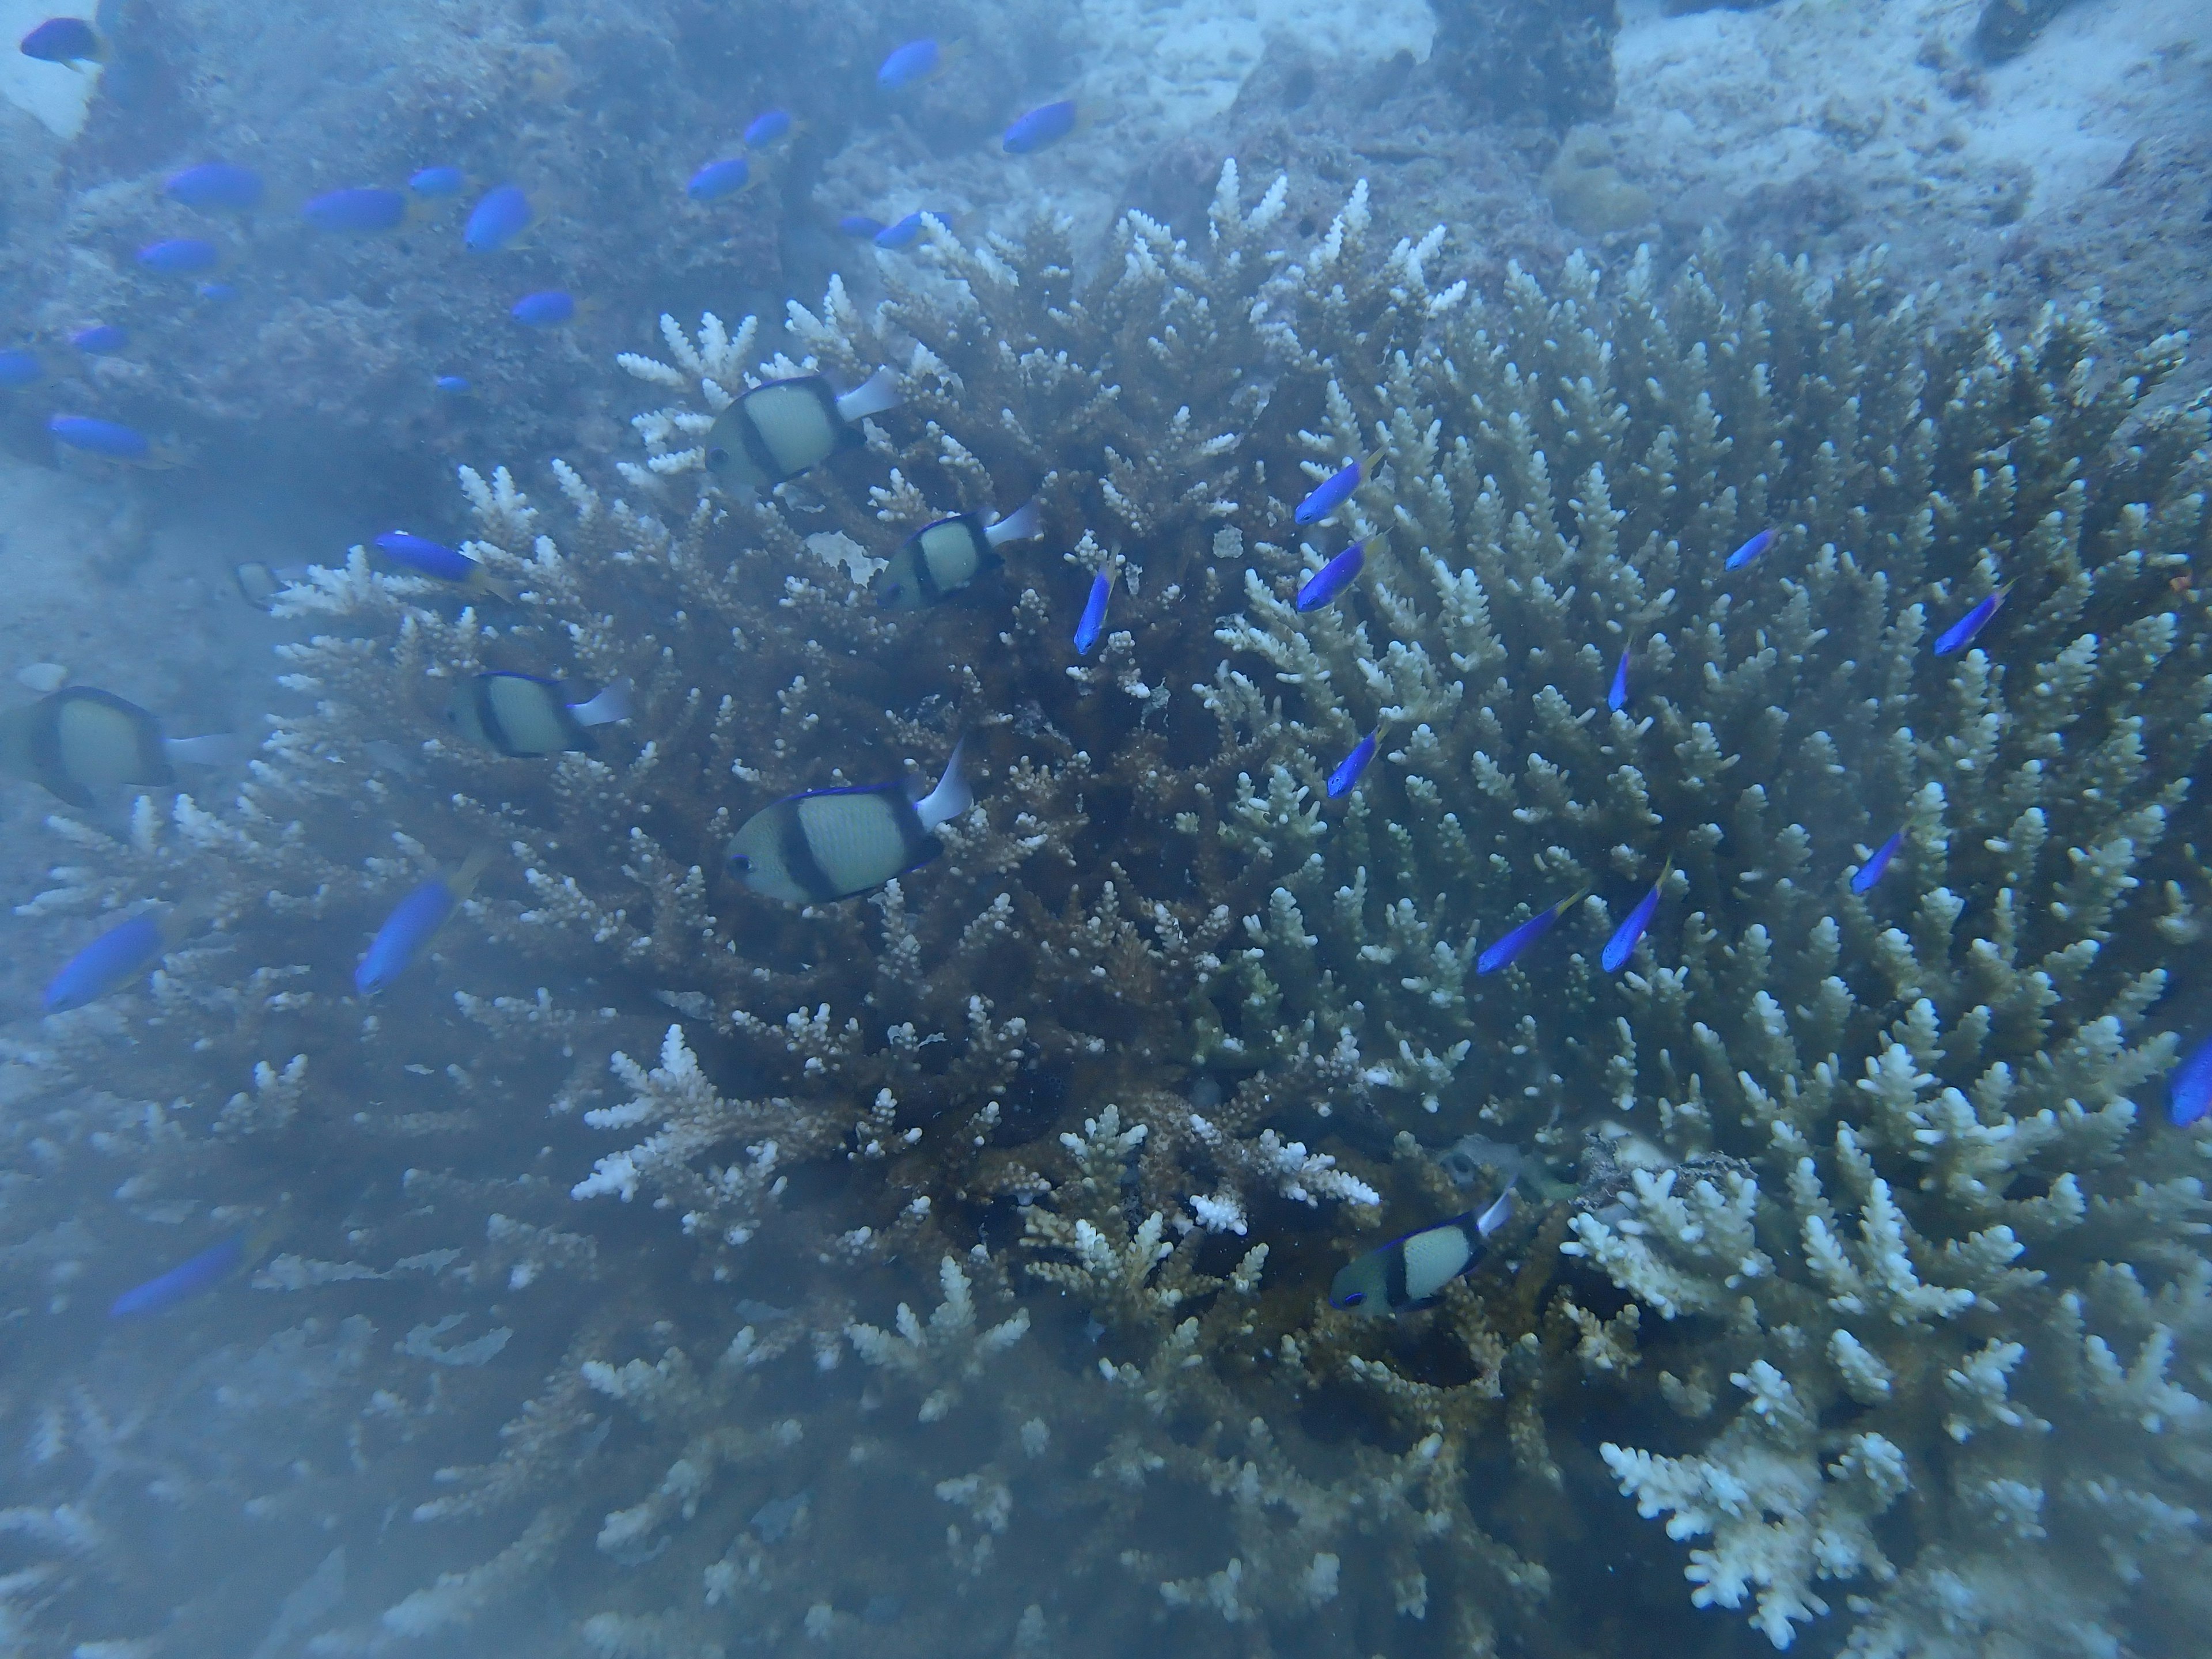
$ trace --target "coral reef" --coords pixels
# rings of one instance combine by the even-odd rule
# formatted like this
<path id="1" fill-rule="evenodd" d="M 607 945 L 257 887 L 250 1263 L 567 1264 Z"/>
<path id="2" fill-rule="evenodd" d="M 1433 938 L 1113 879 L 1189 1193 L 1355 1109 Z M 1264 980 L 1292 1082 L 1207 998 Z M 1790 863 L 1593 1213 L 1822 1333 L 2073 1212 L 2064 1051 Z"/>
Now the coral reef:
<path id="1" fill-rule="evenodd" d="M 2117 363 L 2094 316 L 2047 313 L 2027 338 L 1935 331 L 1869 260 L 1827 282 L 1782 261 L 1526 276 L 1487 306 L 1441 270 L 1446 234 L 1370 247 L 1365 188 L 1293 259 L 1281 184 L 1250 202 L 1228 166 L 1199 234 L 1127 216 L 1100 276 L 1079 282 L 1061 223 L 966 246 L 937 223 L 880 304 L 791 308 L 783 355 L 713 318 L 622 362 L 663 402 L 635 420 L 643 452 L 461 476 L 474 541 L 511 605 L 350 561 L 287 590 L 286 707 L 234 801 L 142 799 L 125 830 L 57 817 L 69 859 L 26 911 L 73 943 L 117 907 L 191 897 L 210 921 L 148 985 L 22 1036 L 0 1224 L 17 1352 L 0 1381 L 0 1429 L 29 1454 L 0 1520 L 6 1628 L 25 1649 L 166 1655 L 257 1638 L 336 1656 L 459 1640 L 495 1652 L 723 1655 L 811 1638 L 834 1653 L 1402 1652 L 1596 1655 L 1668 1640 L 1784 1645 L 1811 1624 L 1868 1653 L 2159 1650 L 2202 1614 L 2195 1510 L 2208 1455 L 2204 1148 L 2144 1109 L 2171 1058 L 2168 959 L 2201 933 L 2207 874 L 2186 823 L 2212 727 L 2212 648 L 2191 570 L 2208 547 L 2206 401 L 2148 401 L 2182 361 L 2178 340 Z M 735 825 L 789 792 L 929 774 L 960 732 L 979 763 L 979 805 L 939 831 L 944 856 L 861 898 L 813 908 L 763 901 L 721 871 Z M 823 467 L 757 499 L 714 483 L 702 435 L 748 381 L 817 371 L 849 386 L 890 364 L 907 398 Z M 629 739 L 539 760 L 471 746 L 442 720 L 457 678 L 491 667 L 638 686 Z M 1350 1255 L 1492 1196 L 1517 1162 L 1528 1200 L 1479 1273 L 1395 1322 L 1332 1311 L 1325 1287 Z M 1035 495 L 1048 537 L 932 610 L 881 611 L 866 593 L 875 562 L 923 522 Z M 487 844 L 502 853 L 428 956 L 373 1004 L 345 994 L 358 944 L 422 876 Z M 252 1280 L 153 1327 L 100 1326 L 89 1306 L 258 1218 L 274 1237 Z M 182 1607 L 154 1600 L 133 1552 L 149 1535 L 177 1561 L 277 1533 Z M 1374 478 L 1330 523 L 1292 528 L 1311 485 L 1381 447 Z M 1300 581 L 1361 534 L 1366 572 L 1329 607 L 1296 611 Z M 1553 934 L 1487 978 L 1478 950 L 1583 889 Z M 1656 877 L 1658 917 L 1618 975 L 1597 951 Z M 1969 649 L 1938 658 L 1930 639 L 2002 583 L 2011 599 Z M 1068 640 L 1096 573 L 1118 575 L 1098 649 Z M 1323 780 L 1374 731 L 1378 757 L 1341 800 Z M 1905 850 L 1865 894 L 1847 878 L 1900 825 Z"/>
<path id="2" fill-rule="evenodd" d="M 1467 100 L 1492 121 L 1532 117 L 1558 130 L 1610 112 L 1616 88 L 1610 48 L 1621 26 L 1617 0 L 1431 0 L 1437 26 L 1433 57 Z"/>

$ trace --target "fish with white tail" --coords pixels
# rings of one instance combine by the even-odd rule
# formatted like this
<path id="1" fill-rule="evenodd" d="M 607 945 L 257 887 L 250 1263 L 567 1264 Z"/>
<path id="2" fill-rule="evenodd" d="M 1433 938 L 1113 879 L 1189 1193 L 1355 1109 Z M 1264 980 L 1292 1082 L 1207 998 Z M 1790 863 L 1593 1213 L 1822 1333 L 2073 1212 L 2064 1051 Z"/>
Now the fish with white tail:
<path id="1" fill-rule="evenodd" d="M 1472 1211 L 1389 1243 L 1347 1264 L 1334 1275 L 1328 1295 L 1332 1306 L 1372 1315 L 1395 1314 L 1422 1305 L 1437 1297 L 1450 1281 L 1473 1270 L 1486 1256 L 1489 1239 L 1511 1218 L 1515 1206 L 1510 1187 L 1480 1215 Z"/>
<path id="2" fill-rule="evenodd" d="M 447 709 L 447 720 L 463 736 L 511 757 L 533 757 L 572 751 L 593 752 L 598 745 L 588 727 L 629 720 L 634 706 L 634 684 L 628 678 L 617 680 L 588 701 L 570 702 L 560 681 L 515 672 L 495 671 L 473 675 L 456 687 Z"/>
<path id="3" fill-rule="evenodd" d="M 957 744 L 934 790 L 915 800 L 900 783 L 817 790 L 786 797 L 757 811 L 732 837 L 727 848 L 729 870 L 744 884 L 763 896 L 794 903 L 823 903 L 865 893 L 931 860 L 943 850 L 932 832 L 973 807 L 974 793 L 963 771 L 963 741 Z"/>
<path id="4" fill-rule="evenodd" d="M 189 738 L 167 738 L 152 713 L 110 692 L 87 686 L 68 686 L 28 705 L 0 713 L 0 769 L 41 786 L 70 805 L 89 810 L 125 787 L 173 787 L 176 783 L 173 763 L 224 765 L 244 757 L 246 746 L 241 739 L 227 734 Z"/>
<path id="5" fill-rule="evenodd" d="M 917 610 L 930 606 L 965 586 L 987 568 L 1000 562 L 996 550 L 1010 542 L 1033 539 L 1041 533 L 1041 515 L 1036 501 L 1030 501 L 994 522 L 987 522 L 984 514 L 971 512 L 935 520 L 911 535 L 890 556 L 871 586 L 878 605 L 885 609 Z"/>
<path id="6" fill-rule="evenodd" d="M 894 407 L 902 400 L 896 374 L 884 368 L 848 392 L 836 394 L 824 377 L 815 374 L 772 380 L 746 391 L 717 417 L 708 436 L 704 459 L 709 471 L 764 490 L 818 465 L 840 449 L 860 444 L 860 421 Z"/>

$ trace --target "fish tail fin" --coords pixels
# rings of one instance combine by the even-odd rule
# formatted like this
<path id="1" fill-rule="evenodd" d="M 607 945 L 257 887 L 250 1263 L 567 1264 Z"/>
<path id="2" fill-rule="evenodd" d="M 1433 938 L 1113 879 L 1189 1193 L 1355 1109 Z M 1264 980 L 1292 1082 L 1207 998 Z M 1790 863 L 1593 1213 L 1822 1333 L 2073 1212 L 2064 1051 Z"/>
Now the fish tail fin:
<path id="1" fill-rule="evenodd" d="M 627 676 L 611 683 L 588 702 L 572 705 L 569 712 L 580 725 L 589 726 L 625 720 L 631 717 L 635 705 L 635 684 Z"/>
<path id="2" fill-rule="evenodd" d="M 1486 1240 L 1492 1237 L 1511 1219 L 1516 1207 L 1513 1187 L 1510 1179 L 1508 1184 L 1495 1201 L 1476 1218 L 1475 1226 L 1480 1236 Z"/>
<path id="3" fill-rule="evenodd" d="M 1034 539 L 1042 533 L 1041 511 L 1036 501 L 1032 499 L 985 529 L 985 539 L 994 548 L 1010 541 Z"/>
<path id="4" fill-rule="evenodd" d="M 226 733 L 190 738 L 170 738 L 164 740 L 164 750 L 169 760 L 191 764 L 220 767 L 234 764 L 243 759 L 247 752 L 246 740 L 236 734 Z"/>
<path id="5" fill-rule="evenodd" d="M 1362 481 L 1372 477 L 1375 471 L 1388 457 L 1389 445 L 1387 440 L 1377 445 L 1362 461 Z"/>
<path id="6" fill-rule="evenodd" d="M 446 883 L 456 905 L 465 899 L 498 852 L 495 847 L 486 844 L 473 848 Z"/>
<path id="7" fill-rule="evenodd" d="M 915 811 L 925 830 L 932 830 L 967 812 L 975 804 L 973 790 L 963 770 L 965 735 L 957 743 L 935 788 L 915 805 Z"/>
<path id="8" fill-rule="evenodd" d="M 887 366 L 879 368 L 859 386 L 836 398 L 837 412 L 848 423 L 886 411 L 903 401 L 896 373 Z"/>

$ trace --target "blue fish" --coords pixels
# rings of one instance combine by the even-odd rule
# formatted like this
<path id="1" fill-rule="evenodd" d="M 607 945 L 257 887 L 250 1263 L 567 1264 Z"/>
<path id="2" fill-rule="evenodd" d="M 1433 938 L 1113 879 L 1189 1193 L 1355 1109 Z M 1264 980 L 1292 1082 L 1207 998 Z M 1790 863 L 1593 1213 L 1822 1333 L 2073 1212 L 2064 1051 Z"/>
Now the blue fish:
<path id="1" fill-rule="evenodd" d="M 1294 511 L 1294 522 L 1302 527 L 1321 523 L 1344 503 L 1380 463 L 1385 451 L 1380 448 L 1364 460 L 1352 461 L 1321 483 L 1304 498 Z"/>
<path id="2" fill-rule="evenodd" d="M 516 322 L 532 327 L 547 327 L 570 320 L 575 315 L 576 305 L 573 296 L 563 289 L 538 291 L 526 295 L 511 307 L 511 314 Z"/>
<path id="3" fill-rule="evenodd" d="M 107 52 L 104 42 L 87 21 L 76 17 L 57 17 L 41 22 L 23 36 L 19 46 L 22 55 L 36 59 L 73 67 L 80 63 L 104 61 Z"/>
<path id="4" fill-rule="evenodd" d="M 2206 1037 L 2184 1058 L 2169 1079 L 2168 1120 L 2177 1127 L 2186 1127 L 2201 1120 L 2212 1108 L 2212 1036 Z"/>
<path id="5" fill-rule="evenodd" d="M 139 264 L 164 274 L 190 275 L 212 269 L 220 262 L 221 253 L 213 243 L 195 237 L 158 240 L 140 248 L 137 255 Z"/>
<path id="6" fill-rule="evenodd" d="M 88 416 L 58 414 L 49 417 L 46 428 L 52 437 L 64 446 L 115 459 L 145 460 L 152 454 L 152 443 L 141 431 L 120 423 Z"/>
<path id="7" fill-rule="evenodd" d="M 1671 871 L 1671 854 L 1649 891 L 1609 938 L 1601 955 L 1602 968 L 1608 972 L 1616 972 L 1627 962 L 1637 943 L 1647 927 L 1661 900 L 1664 884 Z"/>
<path id="8" fill-rule="evenodd" d="M 858 239 L 872 240 L 886 228 L 884 222 L 869 216 L 860 214 L 850 214 L 840 216 L 836 226 L 843 234 Z"/>
<path id="9" fill-rule="evenodd" d="M 1300 588 L 1295 601 L 1295 609 L 1302 614 L 1322 607 L 1339 597 L 1355 580 L 1364 567 L 1365 541 L 1356 541 L 1329 561 Z"/>
<path id="10" fill-rule="evenodd" d="M 1764 528 L 1753 536 L 1728 557 L 1724 563 L 1724 569 L 1730 571 L 1737 570 L 1751 563 L 1765 552 L 1774 538 L 1775 532 L 1770 528 Z"/>
<path id="11" fill-rule="evenodd" d="M 441 165 L 425 167 L 414 173 L 408 181 L 408 189 L 419 197 L 432 199 L 449 198 L 459 195 L 465 185 L 465 177 L 462 170 L 456 167 Z"/>
<path id="12" fill-rule="evenodd" d="M 129 332 L 120 326 L 107 325 L 94 325 L 75 331 L 70 337 L 71 345 L 82 353 L 94 356 L 112 355 L 125 349 L 129 343 Z"/>
<path id="13" fill-rule="evenodd" d="M 1507 966 L 1531 945 L 1547 934 L 1558 921 L 1583 898 L 1589 890 L 1585 886 L 1566 899 L 1552 905 L 1511 930 L 1498 942 L 1481 953 L 1476 963 L 1478 975 L 1487 975 Z"/>
<path id="14" fill-rule="evenodd" d="M 300 216 L 317 229 L 331 233 L 372 234 L 396 228 L 406 221 L 408 203 L 403 192 L 382 187 L 356 186 L 338 189 L 311 198 L 300 210 Z"/>
<path id="15" fill-rule="evenodd" d="M 216 281 L 207 281 L 198 283 L 195 291 L 198 297 L 212 303 L 226 303 L 235 299 L 239 294 L 237 289 L 230 283 Z"/>
<path id="16" fill-rule="evenodd" d="M 1118 565 L 1098 572 L 1095 576 L 1085 605 L 1073 635 L 1073 642 L 1079 655 L 1086 655 L 1097 643 L 1103 629 L 1109 596 L 1118 572 Z"/>
<path id="17" fill-rule="evenodd" d="M 492 252 L 506 248 L 532 224 L 535 214 L 527 197 L 520 187 L 510 183 L 497 186 L 480 199 L 467 218 L 464 231 L 464 244 L 473 252 Z"/>
<path id="18" fill-rule="evenodd" d="M 791 132 L 793 125 L 793 117 L 782 109 L 770 109 L 756 117 L 744 129 L 742 140 L 749 146 L 757 148 L 773 144 Z"/>
<path id="19" fill-rule="evenodd" d="M 216 1286 L 240 1268 L 248 1258 L 248 1241 L 244 1234 L 228 1238 L 154 1279 L 122 1293 L 109 1307 L 110 1318 L 123 1318 L 156 1312 Z"/>
<path id="20" fill-rule="evenodd" d="M 478 848 L 451 877 L 432 877 L 415 887 L 400 901 L 378 931 L 355 973 L 354 981 L 358 994 L 372 996 L 394 981 L 466 897 L 493 855 L 492 848 Z"/>
<path id="21" fill-rule="evenodd" d="M 141 914 L 105 932 L 74 955 L 46 986 L 42 997 L 42 1011 L 50 1015 L 88 1006 L 147 971 L 184 938 L 194 918 L 183 908 L 173 908 Z"/>
<path id="22" fill-rule="evenodd" d="M 1002 134 L 1002 149 L 1006 154 L 1026 155 L 1041 151 L 1070 135 L 1085 124 L 1085 115 L 1074 100 L 1061 100 L 1032 108 L 1012 122 Z"/>
<path id="23" fill-rule="evenodd" d="M 1614 713 L 1624 709 L 1630 698 L 1629 666 L 1632 645 L 1625 645 L 1620 657 L 1607 696 L 1607 707 Z"/>
<path id="24" fill-rule="evenodd" d="M 872 239 L 877 246 L 888 249 L 904 247 L 917 240 L 923 229 L 924 210 L 917 210 L 877 231 Z M 943 214 L 932 214 L 944 222 L 949 216 Z"/>
<path id="25" fill-rule="evenodd" d="M 412 572 L 442 580 L 476 587 L 506 596 L 492 582 L 480 562 L 451 548 L 407 532 L 391 531 L 374 537 L 374 544 L 392 562 Z"/>
<path id="26" fill-rule="evenodd" d="M 1376 754 L 1383 726 L 1379 723 L 1376 729 L 1363 738 L 1331 775 L 1327 784 L 1327 795 L 1332 799 L 1341 797 L 1353 788 Z"/>
<path id="27" fill-rule="evenodd" d="M 897 46 L 883 60 L 877 73 L 878 87 L 885 91 L 896 90 L 923 82 L 941 70 L 946 57 L 936 39 L 923 37 Z"/>
<path id="28" fill-rule="evenodd" d="M 434 377 L 434 385 L 440 392 L 453 396 L 466 395 L 471 389 L 471 383 L 466 378 L 458 375 L 444 374 Z"/>
<path id="29" fill-rule="evenodd" d="M 691 177 L 686 185 L 686 193 L 692 200 L 703 203 L 721 198 L 744 191 L 750 182 L 750 165 L 743 156 L 711 161 L 701 167 Z"/>
<path id="30" fill-rule="evenodd" d="M 1965 649 L 1995 615 L 2014 585 L 2008 581 L 1983 599 L 1936 640 L 1934 647 L 1935 654 L 1941 658 Z"/>
<path id="31" fill-rule="evenodd" d="M 1881 879 L 1902 844 L 1905 831 L 1901 829 L 1891 836 L 1851 877 L 1849 884 L 1851 892 L 1862 896 L 1869 891 Z"/>
<path id="32" fill-rule="evenodd" d="M 249 211 L 259 206 L 266 194 L 263 176 L 255 169 L 220 161 L 210 161 L 187 167 L 170 176 L 163 184 L 164 194 L 184 205 L 204 210 L 220 210 Z"/>
<path id="33" fill-rule="evenodd" d="M 21 349 L 0 349 L 0 389 L 18 388 L 32 386 L 44 377 L 43 365 L 35 353 Z"/>

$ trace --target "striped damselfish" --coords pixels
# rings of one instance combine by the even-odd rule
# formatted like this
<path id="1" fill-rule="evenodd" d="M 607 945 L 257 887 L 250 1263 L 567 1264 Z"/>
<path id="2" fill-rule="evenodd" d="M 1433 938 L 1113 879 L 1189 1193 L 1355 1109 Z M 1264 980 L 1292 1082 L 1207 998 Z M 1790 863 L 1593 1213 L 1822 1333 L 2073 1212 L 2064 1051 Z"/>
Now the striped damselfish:
<path id="1" fill-rule="evenodd" d="M 793 903 L 824 903 L 869 891 L 934 858 L 943 849 L 931 832 L 973 807 L 974 795 L 962 769 L 964 740 L 957 744 L 933 791 L 915 801 L 900 783 L 812 791 L 784 798 L 756 812 L 732 837 L 726 848 L 730 869 L 747 887 L 767 896 Z"/>
<path id="2" fill-rule="evenodd" d="M 1394 1240 L 1359 1257 L 1339 1270 L 1332 1280 L 1329 1297 L 1331 1306 L 1372 1316 L 1402 1312 L 1432 1300 L 1454 1279 L 1474 1269 L 1486 1255 L 1488 1240 L 1511 1218 L 1515 1206 L 1510 1187 L 1480 1214 L 1472 1211 Z"/>
<path id="3" fill-rule="evenodd" d="M 764 489 L 818 465 L 841 448 L 861 443 L 859 421 L 896 406 L 901 400 L 897 375 L 887 368 L 878 369 L 857 388 L 842 394 L 834 393 L 823 376 L 812 374 L 769 381 L 744 392 L 717 417 L 708 434 L 705 461 L 709 471 Z"/>
<path id="4" fill-rule="evenodd" d="M 569 702 L 559 681 L 510 672 L 495 671 L 473 675 L 456 687 L 447 709 L 447 720 L 462 735 L 510 757 L 537 757 L 568 751 L 592 751 L 598 747 L 587 727 L 627 720 L 632 713 L 634 684 L 628 678 L 617 680 L 587 702 Z"/>
<path id="5" fill-rule="evenodd" d="M 219 765 L 242 753 L 240 740 L 228 736 L 172 739 L 164 737 L 155 717 L 144 708 L 107 691 L 88 686 L 65 686 L 31 704 L 0 712 L 0 769 L 41 786 L 69 805 L 90 809 L 112 792 L 129 786 L 171 787 L 175 784 L 173 761 Z"/>
<path id="6" fill-rule="evenodd" d="M 1040 513 L 1033 501 L 994 522 L 987 523 L 985 514 L 968 513 L 939 520 L 915 532 L 891 555 L 870 586 L 879 607 L 918 611 L 963 587 L 997 558 L 996 549 L 1008 542 L 1034 538 L 1040 533 Z"/>

